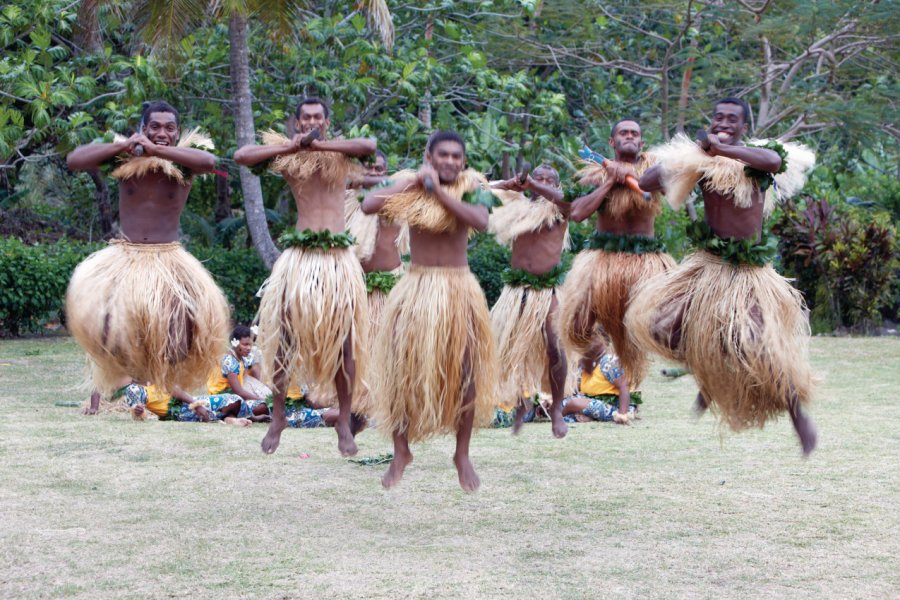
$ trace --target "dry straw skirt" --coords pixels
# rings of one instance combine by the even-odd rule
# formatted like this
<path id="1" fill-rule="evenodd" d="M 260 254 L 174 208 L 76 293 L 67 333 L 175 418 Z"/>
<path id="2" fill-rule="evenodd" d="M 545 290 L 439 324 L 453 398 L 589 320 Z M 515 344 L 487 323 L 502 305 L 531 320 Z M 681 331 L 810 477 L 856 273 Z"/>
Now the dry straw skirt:
<path id="1" fill-rule="evenodd" d="M 410 442 L 422 441 L 436 435 L 456 432 L 462 415 L 464 397 L 470 385 L 475 385 L 475 401 L 466 408 L 474 411 L 475 427 L 486 426 L 491 422 L 497 391 L 498 371 L 489 313 L 484 295 L 476 279 L 467 267 L 427 267 L 414 264 L 389 294 L 374 349 L 374 362 L 377 366 L 373 381 L 374 401 L 373 415 L 380 430 L 389 435 L 393 432 L 405 433 Z"/>
<path id="2" fill-rule="evenodd" d="M 646 374 L 647 368 L 647 354 L 629 339 L 624 321 L 625 315 L 637 287 L 654 277 L 675 267 L 675 262 L 667 253 L 657 252 L 639 254 L 624 252 L 609 252 L 602 250 L 583 250 L 576 257 L 562 289 L 563 300 L 560 312 L 560 330 L 567 351 L 584 356 L 594 339 L 594 323 L 599 324 L 611 343 L 628 378 L 632 389 L 637 389 Z"/>
<path id="3" fill-rule="evenodd" d="M 257 320 L 264 372 L 273 377 L 282 368 L 288 373 L 288 381 L 294 379 L 300 383 L 332 390 L 337 375 L 343 366 L 345 341 L 351 340 L 355 371 L 352 383 L 355 412 L 364 410 L 360 403 L 368 358 L 368 335 L 369 324 L 363 271 L 352 250 L 348 248 L 315 249 L 294 246 L 285 249 L 274 265 L 271 275 L 264 284 Z"/>
<path id="4" fill-rule="evenodd" d="M 193 390 L 203 386 L 210 371 L 215 368 L 226 343 L 229 325 L 229 309 L 224 295 L 203 266 L 177 243 L 153 244 L 138 244 L 116 240 L 108 247 L 91 255 L 76 268 L 70 281 L 66 297 L 67 326 L 70 332 L 90 357 L 93 386 L 105 394 L 111 393 L 123 378 L 130 377 L 168 389 L 178 386 L 186 390 Z"/>
<path id="5" fill-rule="evenodd" d="M 801 295 L 770 266 L 734 266 L 707 252 L 701 251 L 688 257 L 674 270 L 647 282 L 633 299 L 626 317 L 626 326 L 635 343 L 643 350 L 655 352 L 670 360 L 687 363 L 707 403 L 734 432 L 750 427 L 762 427 L 766 421 L 786 411 L 793 394 L 803 404 L 809 403 L 815 383 L 808 361 L 809 328 Z M 679 313 L 683 316 L 680 338 L 661 334 L 677 322 Z"/>

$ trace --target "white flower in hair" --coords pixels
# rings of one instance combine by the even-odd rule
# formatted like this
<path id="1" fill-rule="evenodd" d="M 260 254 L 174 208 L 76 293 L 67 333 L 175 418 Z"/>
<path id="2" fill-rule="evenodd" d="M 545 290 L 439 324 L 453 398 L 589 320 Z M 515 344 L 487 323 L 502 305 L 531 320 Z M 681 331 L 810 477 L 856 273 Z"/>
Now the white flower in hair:
<path id="1" fill-rule="evenodd" d="M 230 341 L 230 343 L 233 348 L 237 348 L 240 344 L 240 340 L 236 338 L 232 338 Z"/>

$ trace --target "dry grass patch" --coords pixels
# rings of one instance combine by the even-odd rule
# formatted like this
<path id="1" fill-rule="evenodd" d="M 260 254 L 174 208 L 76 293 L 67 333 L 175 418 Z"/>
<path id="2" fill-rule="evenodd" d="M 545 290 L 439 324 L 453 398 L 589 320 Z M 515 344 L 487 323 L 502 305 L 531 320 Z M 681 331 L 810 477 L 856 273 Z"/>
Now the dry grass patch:
<path id="1" fill-rule="evenodd" d="M 449 437 L 415 447 L 416 458 L 398 489 L 385 493 L 378 482 L 384 467 L 357 466 L 340 459 L 332 430 L 286 431 L 277 455 L 266 457 L 258 450 L 265 426 L 237 429 L 215 424 L 135 423 L 122 416 L 81 417 L 74 408 L 54 405 L 82 399 L 71 387 L 83 375 L 81 353 L 69 339 L 0 341 L 0 555 L 6 567 L 0 578 L 0 597 L 132 598 L 509 597 L 580 598 L 611 597 L 890 597 L 900 588 L 896 557 L 900 552 L 898 457 L 900 453 L 900 340 L 815 338 L 812 347 L 814 366 L 826 379 L 812 413 L 820 430 L 820 448 L 804 461 L 787 417 L 763 430 L 721 437 L 709 416 L 696 421 L 689 411 L 696 389 L 689 376 L 671 382 L 652 374 L 646 384 L 644 418 L 630 429 L 606 424 L 576 424 L 563 442 L 551 439 L 549 424 L 528 425 L 517 439 L 506 430 L 482 431 L 473 441 L 473 459 L 484 484 L 479 494 L 465 495 L 457 486 Z M 358 438 L 362 456 L 384 453 L 391 445 L 376 432 L 365 432 Z"/>

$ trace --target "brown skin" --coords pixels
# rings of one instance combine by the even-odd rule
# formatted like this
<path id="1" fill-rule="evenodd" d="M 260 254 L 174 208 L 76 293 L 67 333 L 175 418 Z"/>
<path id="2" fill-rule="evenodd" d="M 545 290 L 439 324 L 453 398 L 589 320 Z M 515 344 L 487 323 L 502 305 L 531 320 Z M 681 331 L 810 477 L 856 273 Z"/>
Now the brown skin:
<path id="1" fill-rule="evenodd" d="M 556 225 L 520 235 L 512 243 L 511 267 L 537 275 L 546 274 L 560 263 L 567 224 L 565 220 Z M 562 405 L 567 369 L 566 359 L 554 326 L 558 309 L 558 299 L 554 296 L 544 326 L 547 342 L 548 368 L 552 397 L 550 412 L 553 436 L 563 438 L 567 434 L 568 426 L 563 419 Z M 571 205 L 562 201 L 559 177 L 557 171 L 544 167 L 538 167 L 521 184 L 518 177 L 496 184 L 496 188 L 522 192 L 530 191 L 533 198 L 541 196 L 551 201 L 568 217 Z M 521 397 L 512 434 L 519 434 L 528 406 L 528 400 Z"/>
<path id="2" fill-rule="evenodd" d="M 579 223 L 598 210 L 596 231 L 624 235 L 640 235 L 650 237 L 654 236 L 654 216 L 646 212 L 634 212 L 619 218 L 614 218 L 602 211 L 602 206 L 608 195 L 615 187 L 624 185 L 626 175 L 636 176 L 634 166 L 638 161 L 644 144 L 639 123 L 627 120 L 617 124 L 608 142 L 614 151 L 615 160 L 609 162 L 606 168 L 608 175 L 606 181 L 592 192 L 575 200 L 572 204 L 571 219 Z M 594 318 L 584 323 L 587 328 L 594 329 Z"/>
<path id="3" fill-rule="evenodd" d="M 741 138 L 749 129 L 741 106 L 729 102 L 716 105 L 709 131 L 709 148 L 704 151 L 711 156 L 722 156 L 738 160 L 757 170 L 774 173 L 781 168 L 781 158 L 776 152 L 762 148 L 752 148 L 742 145 Z M 735 207 L 733 196 L 719 193 L 701 185 L 704 202 L 705 220 L 716 235 L 726 238 L 759 240 L 762 232 L 764 199 L 764 193 L 754 188 L 751 206 L 747 208 Z M 651 332 L 656 339 L 674 350 L 680 347 L 684 313 L 688 307 L 683 303 L 661 315 Z M 804 456 L 808 456 L 817 445 L 817 431 L 811 420 L 801 409 L 795 393 L 788 398 L 789 415 L 800 440 Z M 660 168 L 656 166 L 645 172 L 639 181 L 641 188 L 647 191 L 657 191 L 662 189 Z M 708 404 L 700 392 L 697 397 L 695 407 L 700 412 L 704 412 Z M 750 314 L 759 322 L 754 310 Z"/>
<path id="4" fill-rule="evenodd" d="M 617 186 L 623 186 L 627 175 L 635 176 L 634 164 L 638 162 L 643 145 L 642 133 L 639 125 L 633 121 L 621 121 L 616 127 L 613 136 L 609 138 L 608 143 L 614 149 L 615 159 L 607 165 L 608 178 L 604 183 L 589 194 L 575 200 L 572 204 L 571 219 L 577 222 L 581 222 L 600 209 L 610 191 Z M 614 219 L 601 211 L 598 215 L 596 230 L 600 232 L 606 232 L 623 235 L 633 235 L 654 236 L 654 217 L 646 213 L 632 214 L 619 219 Z"/>
<path id="5" fill-rule="evenodd" d="M 119 213 L 121 235 L 133 243 L 166 243 L 178 240 L 180 217 L 192 186 L 191 180 L 183 187 L 161 173 L 151 173 L 144 176 L 123 181 L 120 186 Z M 144 148 L 143 156 L 164 158 L 187 168 L 194 174 L 210 173 L 215 165 L 215 156 L 197 149 L 176 147 L 180 132 L 174 114 L 166 112 L 153 112 L 141 132 L 123 141 L 103 144 L 89 144 L 78 147 L 67 156 L 67 164 L 72 171 L 89 171 L 98 169 L 103 164 L 124 153 L 133 155 L 135 147 L 139 145 Z"/>
<path id="6" fill-rule="evenodd" d="M 325 108 L 320 104 L 301 105 L 298 121 L 299 133 L 290 143 L 279 145 L 247 145 L 235 152 L 234 159 L 239 165 L 252 166 L 280 155 L 301 152 L 338 152 L 349 156 L 360 157 L 373 154 L 377 147 L 372 139 L 325 140 L 331 122 L 325 115 Z M 286 176 L 296 203 L 298 216 L 296 226 L 297 230 L 310 229 L 314 231 L 328 230 L 334 233 L 343 232 L 346 228 L 343 205 L 344 199 L 344 186 L 335 186 L 323 180 L 321 174 L 317 173 L 303 182 Z M 344 342 L 343 351 L 344 361 L 335 379 L 338 395 L 340 415 L 335 427 L 338 438 L 338 446 L 342 456 L 354 456 L 358 451 L 351 428 L 351 414 L 352 382 L 355 376 L 355 362 L 352 352 L 352 344 L 349 337 Z M 266 435 L 261 444 L 262 450 L 267 454 L 274 453 L 280 442 L 281 433 L 287 425 L 284 410 L 285 395 L 288 382 L 288 374 L 282 370 L 273 374 L 275 387 L 278 391 L 273 398 L 272 422 Z M 314 129 L 319 130 L 322 139 L 314 140 L 306 147 L 301 146 L 301 138 Z"/>
<path id="7" fill-rule="evenodd" d="M 467 253 L 468 228 L 484 231 L 488 223 L 488 212 L 485 207 L 467 204 L 453 198 L 439 184 L 435 188 L 435 195 L 440 203 L 456 218 L 459 226 L 452 233 L 438 234 L 411 228 L 411 262 L 416 265 L 441 267 L 446 266 L 468 266 Z M 366 214 L 376 214 L 389 197 L 407 190 L 415 184 L 422 185 L 426 177 L 431 177 L 432 181 L 447 184 L 453 183 L 465 167 L 465 156 L 463 147 L 455 141 L 444 141 L 435 145 L 431 152 L 425 153 L 425 162 L 417 174 L 415 181 L 403 180 L 381 190 L 370 192 L 365 198 L 362 208 Z M 460 484 L 465 491 L 476 491 L 480 485 L 480 480 L 469 458 L 469 444 L 473 428 L 474 410 L 464 410 L 457 432 L 456 449 L 454 460 Z M 399 483 L 406 467 L 413 461 L 406 434 L 393 432 L 394 457 L 388 470 L 382 478 L 382 485 L 388 489 Z M 466 391 L 462 401 L 463 406 L 468 406 L 475 402 L 476 391 L 473 383 Z M 463 379 L 467 378 L 471 368 L 468 354 L 463 357 Z"/>
<path id="8" fill-rule="evenodd" d="M 397 239 L 402 229 L 402 224 L 392 222 L 379 218 L 378 232 L 372 255 L 368 260 L 360 262 L 365 273 L 380 271 L 392 271 L 401 266 L 401 258 L 397 243 Z M 385 180 L 386 166 L 384 158 L 378 155 L 374 165 L 368 168 L 365 175 L 360 183 L 362 188 L 371 188 Z"/>
<path id="9" fill-rule="evenodd" d="M 240 396 L 246 400 L 263 400 L 242 386 L 241 382 L 237 374 L 233 373 L 229 373 L 226 378 L 233 393 Z M 240 338 L 238 346 L 233 349 L 234 356 L 240 361 L 249 356 L 252 351 L 253 344 L 251 336 Z"/>

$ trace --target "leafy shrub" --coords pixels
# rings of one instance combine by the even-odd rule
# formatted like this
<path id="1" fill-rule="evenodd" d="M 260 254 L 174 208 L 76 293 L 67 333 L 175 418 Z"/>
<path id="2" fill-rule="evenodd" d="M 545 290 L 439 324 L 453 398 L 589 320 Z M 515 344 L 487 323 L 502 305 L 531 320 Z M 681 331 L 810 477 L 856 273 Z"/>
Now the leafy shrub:
<path id="1" fill-rule="evenodd" d="M 0 238 L 0 332 L 16 336 L 40 331 L 46 324 L 57 320 L 64 324 L 63 306 L 66 289 L 74 268 L 93 251 L 103 248 L 104 244 L 91 244 L 63 239 L 53 244 L 28 245 L 15 238 Z M 255 315 L 259 301 L 255 294 L 269 273 L 254 249 L 228 249 L 199 247 L 190 249 L 210 272 L 227 297 L 232 309 L 232 317 L 236 322 L 249 323 Z"/>
<path id="2" fill-rule="evenodd" d="M 102 245 L 79 243 L 63 239 L 54 244 L 29 246 L 15 238 L 0 238 L 0 331 L 15 335 L 39 331 L 49 322 L 56 320 L 63 321 L 62 310 L 66 288 L 72 272 L 79 262 Z"/>
<path id="3" fill-rule="evenodd" d="M 253 319 L 260 304 L 256 294 L 269 273 L 256 250 L 243 248 L 229 250 L 219 247 L 190 247 L 191 252 L 205 265 L 225 294 L 231 307 L 232 320 L 236 323 L 249 324 Z"/>
<path id="4" fill-rule="evenodd" d="M 779 247 L 785 272 L 793 277 L 811 309 L 814 329 L 846 326 L 867 328 L 880 321 L 882 308 L 896 305 L 896 299 L 892 298 L 892 286 L 898 266 L 896 236 L 893 226 L 885 219 L 872 218 L 856 212 L 841 210 L 824 200 L 808 199 L 803 207 L 791 202 L 785 206 L 773 229 L 781 238 Z"/>
<path id="5" fill-rule="evenodd" d="M 474 236 L 469 245 L 469 267 L 478 280 L 487 298 L 488 305 L 492 306 L 499 296 L 504 285 L 501 279 L 501 273 L 509 266 L 511 253 L 507 248 L 497 243 L 490 234 L 480 233 Z"/>

